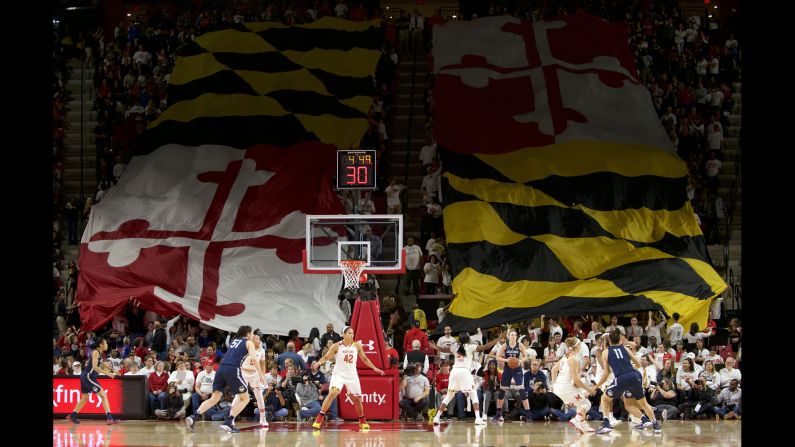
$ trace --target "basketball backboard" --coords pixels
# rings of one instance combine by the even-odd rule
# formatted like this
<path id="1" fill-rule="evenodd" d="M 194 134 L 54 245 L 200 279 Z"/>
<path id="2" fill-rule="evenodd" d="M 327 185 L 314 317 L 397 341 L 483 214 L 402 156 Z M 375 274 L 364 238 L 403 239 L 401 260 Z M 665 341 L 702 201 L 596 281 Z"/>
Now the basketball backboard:
<path id="1" fill-rule="evenodd" d="M 303 255 L 304 272 L 312 274 L 340 274 L 340 260 L 362 260 L 366 262 L 364 273 L 379 274 L 400 274 L 405 272 L 405 254 L 403 250 L 403 215 L 306 215 L 306 245 Z"/>

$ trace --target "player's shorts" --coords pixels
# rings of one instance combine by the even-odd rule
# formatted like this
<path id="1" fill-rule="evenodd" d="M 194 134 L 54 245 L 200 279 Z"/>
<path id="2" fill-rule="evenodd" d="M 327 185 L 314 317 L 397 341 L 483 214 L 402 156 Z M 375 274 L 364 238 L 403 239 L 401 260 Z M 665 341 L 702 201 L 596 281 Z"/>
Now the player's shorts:
<path id="1" fill-rule="evenodd" d="M 81 392 L 86 394 L 89 393 L 98 393 L 104 389 L 99 383 L 97 379 L 97 374 L 80 374 L 80 380 Z"/>
<path id="2" fill-rule="evenodd" d="M 248 385 L 252 389 L 260 389 L 264 388 L 264 384 L 260 381 L 260 377 L 256 372 L 252 373 L 248 373 L 241 369 L 241 372 L 244 380 Z"/>
<path id="3" fill-rule="evenodd" d="M 524 387 L 523 373 L 521 367 L 513 368 L 508 367 L 506 362 L 503 370 L 501 382 L 501 388 L 506 389 L 523 389 Z M 512 378 L 514 383 L 512 387 Z"/>
<path id="4" fill-rule="evenodd" d="M 604 392 L 606 392 L 606 389 L 610 386 L 611 386 L 614 381 L 614 376 L 612 372 L 611 372 L 606 380 L 600 387 L 600 389 Z M 601 377 L 601 374 L 598 376 Z"/>
<path id="5" fill-rule="evenodd" d="M 353 395 L 361 395 L 361 387 L 358 375 L 354 376 L 349 376 L 341 374 L 335 373 L 332 376 L 330 383 L 330 388 L 336 388 L 341 391 L 343 386 L 347 388 L 347 393 Z"/>
<path id="6" fill-rule="evenodd" d="M 474 389 L 474 379 L 469 369 L 467 368 L 457 368 L 453 367 L 451 371 L 449 377 L 448 390 L 463 391 L 470 391 Z"/>
<path id="7" fill-rule="evenodd" d="M 224 391 L 227 385 L 229 386 L 233 394 L 248 392 L 249 387 L 246 381 L 243 377 L 240 367 L 236 366 L 221 364 L 216 372 L 215 378 L 213 382 L 213 391 Z"/>
<path id="8" fill-rule="evenodd" d="M 632 370 L 620 375 L 615 378 L 613 382 L 604 392 L 610 397 L 631 397 L 636 399 L 640 399 L 646 397 L 642 385 L 642 376 L 640 372 L 636 370 Z"/>
<path id="9" fill-rule="evenodd" d="M 554 388 L 554 392 L 567 406 L 582 406 L 586 402 L 590 403 L 588 393 L 583 389 L 567 384 L 557 384 Z"/>

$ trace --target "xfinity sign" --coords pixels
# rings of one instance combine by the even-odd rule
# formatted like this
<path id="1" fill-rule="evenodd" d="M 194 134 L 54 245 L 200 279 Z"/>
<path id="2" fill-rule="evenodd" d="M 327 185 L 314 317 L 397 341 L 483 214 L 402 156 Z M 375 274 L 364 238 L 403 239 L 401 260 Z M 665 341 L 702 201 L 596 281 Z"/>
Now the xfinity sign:
<path id="1" fill-rule="evenodd" d="M 374 391 L 374 392 L 367 394 L 361 394 L 361 399 L 363 403 L 371 404 L 376 405 L 383 405 L 386 400 L 386 394 L 382 394 Z M 345 394 L 345 400 L 348 404 L 353 405 L 353 402 L 351 398 L 351 394 Z"/>

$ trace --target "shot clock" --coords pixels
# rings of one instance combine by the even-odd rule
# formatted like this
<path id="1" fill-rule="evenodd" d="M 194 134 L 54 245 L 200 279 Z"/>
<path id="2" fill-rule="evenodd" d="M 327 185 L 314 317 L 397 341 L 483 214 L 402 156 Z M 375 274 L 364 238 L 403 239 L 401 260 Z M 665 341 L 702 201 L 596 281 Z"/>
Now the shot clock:
<path id="1" fill-rule="evenodd" d="M 337 189 L 376 189 L 376 150 L 337 150 Z"/>

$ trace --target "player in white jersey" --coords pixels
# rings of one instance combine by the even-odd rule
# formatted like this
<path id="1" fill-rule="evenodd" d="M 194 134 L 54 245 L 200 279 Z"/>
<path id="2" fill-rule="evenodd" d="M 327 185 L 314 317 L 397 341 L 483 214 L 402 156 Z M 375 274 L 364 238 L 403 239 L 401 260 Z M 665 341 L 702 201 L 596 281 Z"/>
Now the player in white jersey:
<path id="1" fill-rule="evenodd" d="M 574 337 L 570 337 L 565 340 L 568 351 L 567 355 L 555 364 L 552 371 L 552 377 L 556 376 L 553 391 L 567 406 L 576 408 L 577 413 L 575 417 L 569 421 L 569 425 L 582 433 L 596 431 L 586 423 L 586 415 L 591 406 L 588 396 L 595 393 L 582 380 L 580 376 L 581 364 L 579 360 L 580 352 L 584 345 L 580 340 Z"/>
<path id="2" fill-rule="evenodd" d="M 321 410 L 312 426 L 316 429 L 320 429 L 331 403 L 345 386 L 354 403 L 359 419 L 359 425 L 361 429 L 369 429 L 369 425 L 366 421 L 361 400 L 361 387 L 357 370 L 357 359 L 361 358 L 366 365 L 383 376 L 383 371 L 375 366 L 366 355 L 360 343 L 353 340 L 354 332 L 350 326 L 343 328 L 343 340 L 332 345 L 326 354 L 312 364 L 322 365 L 333 357 L 335 359 L 329 393 L 322 404 Z"/>
<path id="3" fill-rule="evenodd" d="M 459 335 L 459 339 L 455 354 L 455 362 L 450 373 L 447 392 L 433 420 L 433 425 L 439 425 L 441 422 L 441 415 L 445 413 L 447 406 L 454 397 L 458 391 L 462 392 L 470 399 L 476 416 L 475 425 L 486 425 L 486 420 L 481 417 L 473 372 L 478 370 L 479 363 L 474 360 L 475 353 L 480 352 L 487 351 L 495 344 L 497 339 L 485 345 L 481 345 L 474 343 L 470 343 L 470 337 L 467 332 L 463 332 Z M 449 352 L 450 347 L 436 347 L 439 351 Z"/>
<path id="4" fill-rule="evenodd" d="M 266 417 L 263 394 L 263 390 L 265 386 L 264 376 L 260 376 L 257 372 L 255 363 L 259 363 L 261 372 L 267 370 L 265 362 L 266 356 L 266 344 L 261 341 L 261 331 L 256 328 L 252 339 L 255 351 L 254 355 L 246 355 L 240 367 L 243 378 L 253 392 L 257 402 L 260 416 L 260 425 L 267 428 L 268 424 Z M 236 395 L 232 403 L 233 406 L 240 398 Z"/>

